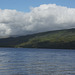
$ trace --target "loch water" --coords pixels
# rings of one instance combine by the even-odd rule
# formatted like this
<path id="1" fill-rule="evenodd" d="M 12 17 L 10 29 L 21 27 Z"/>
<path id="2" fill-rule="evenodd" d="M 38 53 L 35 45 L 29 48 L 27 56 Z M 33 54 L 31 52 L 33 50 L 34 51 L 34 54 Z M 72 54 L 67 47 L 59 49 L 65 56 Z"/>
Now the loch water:
<path id="1" fill-rule="evenodd" d="M 35 49 L 29 48 L 31 49 L 27 48 L 0 48 L 0 75 L 75 75 L 75 50 L 61 49 Z"/>

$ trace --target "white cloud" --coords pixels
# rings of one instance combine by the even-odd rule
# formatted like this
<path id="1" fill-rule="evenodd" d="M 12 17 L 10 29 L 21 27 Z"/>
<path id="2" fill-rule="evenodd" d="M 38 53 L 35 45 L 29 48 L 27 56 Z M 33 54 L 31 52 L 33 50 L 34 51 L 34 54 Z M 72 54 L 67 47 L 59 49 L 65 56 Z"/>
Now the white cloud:
<path id="1" fill-rule="evenodd" d="M 40 7 L 31 8 L 31 11 L 28 13 L 21 12 L 14 10 L 10 10 L 6 9 L 4 10 L 0 9 L 0 36 L 9 36 L 18 35 L 18 36 L 22 35 L 26 35 L 32 33 L 47 31 L 53 30 L 57 30 L 71 28 L 75 28 L 75 8 L 69 8 L 61 6 L 57 6 L 56 4 L 44 4 L 42 5 L 38 6 Z"/>

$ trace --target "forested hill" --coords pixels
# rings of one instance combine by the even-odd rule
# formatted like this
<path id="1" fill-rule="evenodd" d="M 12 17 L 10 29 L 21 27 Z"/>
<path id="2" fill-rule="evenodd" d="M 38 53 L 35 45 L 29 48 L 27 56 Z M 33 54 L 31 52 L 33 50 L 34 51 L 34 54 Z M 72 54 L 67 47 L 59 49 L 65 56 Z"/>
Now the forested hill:
<path id="1" fill-rule="evenodd" d="M 25 36 L 15 37 L 6 38 L 0 39 L 0 47 L 16 47 L 31 48 L 43 48 L 58 49 L 75 49 L 75 29 L 64 29 L 66 30 L 61 30 L 51 31 L 39 33 Z"/>

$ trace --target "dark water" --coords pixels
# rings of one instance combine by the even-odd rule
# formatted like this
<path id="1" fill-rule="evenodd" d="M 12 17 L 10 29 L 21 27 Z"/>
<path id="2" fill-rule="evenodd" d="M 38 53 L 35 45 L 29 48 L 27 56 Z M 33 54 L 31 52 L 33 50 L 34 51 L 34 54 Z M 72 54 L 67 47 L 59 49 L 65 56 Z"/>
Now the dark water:
<path id="1" fill-rule="evenodd" d="M 75 75 L 75 50 L 59 50 L 43 49 L 30 49 L 14 48 L 0 48 L 0 75 Z"/>

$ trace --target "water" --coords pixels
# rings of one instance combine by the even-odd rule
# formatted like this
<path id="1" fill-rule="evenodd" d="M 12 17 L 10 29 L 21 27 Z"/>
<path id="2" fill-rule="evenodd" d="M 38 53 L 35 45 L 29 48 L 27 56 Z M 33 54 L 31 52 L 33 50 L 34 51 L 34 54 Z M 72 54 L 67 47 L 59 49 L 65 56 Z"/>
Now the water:
<path id="1" fill-rule="evenodd" d="M 24 48 L 26 49 L 22 48 L 0 48 L 0 75 L 75 75 L 75 50 L 61 50 L 59 49 L 60 50 L 54 49 L 30 49 Z"/>

